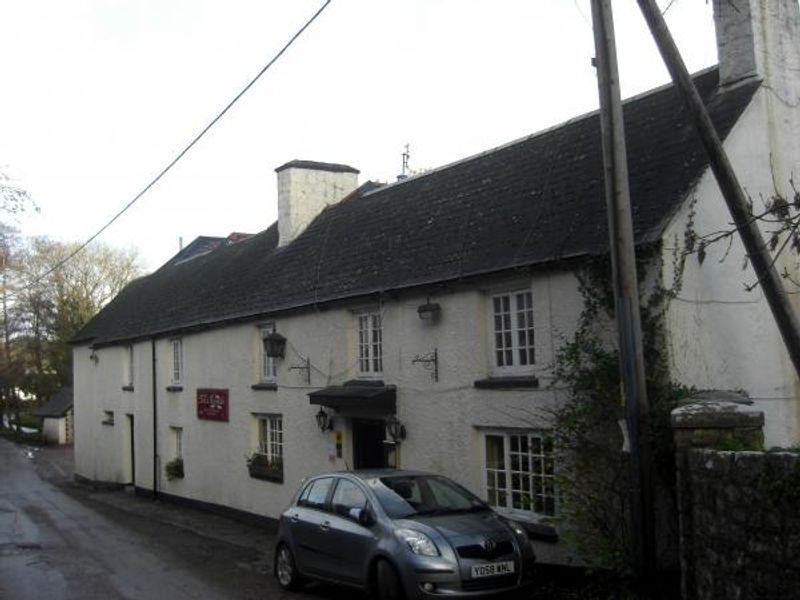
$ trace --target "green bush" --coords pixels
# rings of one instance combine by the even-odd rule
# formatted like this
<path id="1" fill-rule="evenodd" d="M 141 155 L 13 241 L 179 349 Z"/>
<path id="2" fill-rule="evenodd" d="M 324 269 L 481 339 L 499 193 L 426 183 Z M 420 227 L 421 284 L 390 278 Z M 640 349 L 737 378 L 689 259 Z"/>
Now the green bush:
<path id="1" fill-rule="evenodd" d="M 165 468 L 165 472 L 168 480 L 180 479 L 184 478 L 184 463 L 182 458 L 176 458 L 166 463 Z"/>
<path id="2" fill-rule="evenodd" d="M 579 285 L 584 301 L 584 307 L 574 336 L 564 341 L 556 353 L 552 369 L 554 387 L 566 388 L 569 398 L 554 412 L 554 428 L 559 457 L 558 485 L 561 492 L 561 517 L 566 524 L 564 536 L 592 568 L 610 572 L 624 577 L 633 573 L 634 557 L 632 549 L 629 514 L 629 489 L 630 455 L 622 451 L 624 438 L 619 422 L 624 416 L 619 359 L 614 339 L 613 296 L 611 284 L 610 262 L 607 257 L 591 260 L 578 275 Z M 649 447 L 654 484 L 662 490 L 671 491 L 675 486 L 674 445 L 669 415 L 680 399 L 691 395 L 694 391 L 670 380 L 663 315 L 670 297 L 675 294 L 656 285 L 646 294 L 642 294 L 641 310 L 647 393 L 650 406 L 648 422 L 641 432 L 641 442 Z M 657 268 L 657 251 L 644 256 L 642 262 Z M 644 271 L 639 278 L 640 283 L 645 277 Z"/>

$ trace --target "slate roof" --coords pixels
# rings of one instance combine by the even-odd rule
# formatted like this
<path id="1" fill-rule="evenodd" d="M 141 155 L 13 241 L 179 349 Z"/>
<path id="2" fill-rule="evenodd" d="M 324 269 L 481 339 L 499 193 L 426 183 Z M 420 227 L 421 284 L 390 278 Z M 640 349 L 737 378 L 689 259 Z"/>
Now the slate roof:
<path id="1" fill-rule="evenodd" d="M 190 259 L 203 254 L 206 254 L 216 249 L 224 243 L 226 238 L 221 237 L 199 236 L 176 254 L 167 264 L 176 264 Z"/>
<path id="2" fill-rule="evenodd" d="M 131 283 L 72 340 L 76 343 L 110 344 L 261 316 L 270 313 L 342 299 L 521 268 L 551 264 L 566 259 L 607 252 L 608 243 L 598 114 L 594 113 L 453 164 L 379 189 L 364 186 L 337 204 L 327 207 L 292 243 L 278 248 L 277 223 L 250 238 L 176 265 L 174 259 L 154 273 Z M 687 113 L 673 88 L 668 86 L 625 102 L 624 108 L 635 235 L 639 244 L 659 239 L 666 224 L 707 168 L 707 160 Z M 719 93 L 717 69 L 710 69 L 694 77 L 720 135 L 725 138 L 750 101 L 759 83 Z"/>
<path id="3" fill-rule="evenodd" d="M 59 418 L 64 416 L 73 405 L 73 388 L 70 386 L 65 386 L 54 395 L 44 404 L 40 407 L 34 410 L 33 414 L 40 417 Z"/>

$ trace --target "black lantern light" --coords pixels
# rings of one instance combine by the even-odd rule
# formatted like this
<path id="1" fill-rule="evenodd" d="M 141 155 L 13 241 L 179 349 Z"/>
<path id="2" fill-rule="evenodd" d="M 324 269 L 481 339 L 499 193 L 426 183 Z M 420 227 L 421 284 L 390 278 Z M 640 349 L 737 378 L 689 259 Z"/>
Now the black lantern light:
<path id="1" fill-rule="evenodd" d="M 284 357 L 286 342 L 286 338 L 277 332 L 271 332 L 263 337 L 263 342 L 265 354 L 269 357 L 274 358 L 282 358 Z"/>
<path id="2" fill-rule="evenodd" d="M 441 311 L 441 306 L 437 303 L 432 303 L 428 300 L 425 304 L 420 305 L 417 310 L 420 319 L 427 321 L 437 321 Z"/>
<path id="3" fill-rule="evenodd" d="M 397 443 L 402 440 L 405 440 L 406 436 L 406 427 L 399 421 L 395 415 L 393 415 L 386 420 L 386 427 L 388 432 L 394 442 Z"/>
<path id="4" fill-rule="evenodd" d="M 332 431 L 334 426 L 333 423 L 333 419 L 327 412 L 320 408 L 315 417 L 317 424 L 319 428 L 322 432 Z"/>

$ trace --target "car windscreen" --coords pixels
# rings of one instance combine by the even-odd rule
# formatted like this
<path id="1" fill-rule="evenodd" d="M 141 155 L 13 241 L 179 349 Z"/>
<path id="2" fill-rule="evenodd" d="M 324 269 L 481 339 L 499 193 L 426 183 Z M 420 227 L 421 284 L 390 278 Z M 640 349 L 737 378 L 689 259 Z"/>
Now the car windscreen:
<path id="1" fill-rule="evenodd" d="M 371 487 L 386 514 L 392 518 L 405 518 L 413 516 L 449 514 L 459 512 L 490 510 L 484 502 L 457 484 L 442 476 L 422 475 L 384 476 L 373 481 Z"/>

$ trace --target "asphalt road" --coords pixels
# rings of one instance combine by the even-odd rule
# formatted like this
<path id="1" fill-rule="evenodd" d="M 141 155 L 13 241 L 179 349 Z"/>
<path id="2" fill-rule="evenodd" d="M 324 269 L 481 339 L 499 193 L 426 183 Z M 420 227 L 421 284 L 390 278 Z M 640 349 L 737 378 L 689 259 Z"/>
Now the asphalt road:
<path id="1" fill-rule="evenodd" d="M 185 599 L 276 599 L 319 598 L 342 599 L 358 597 L 347 590 L 313 585 L 302 593 L 284 593 L 271 575 L 272 533 L 200 512 L 135 497 L 120 491 L 99 491 L 75 484 L 58 448 L 33 451 L 0 438 L 0 600 Z"/>

